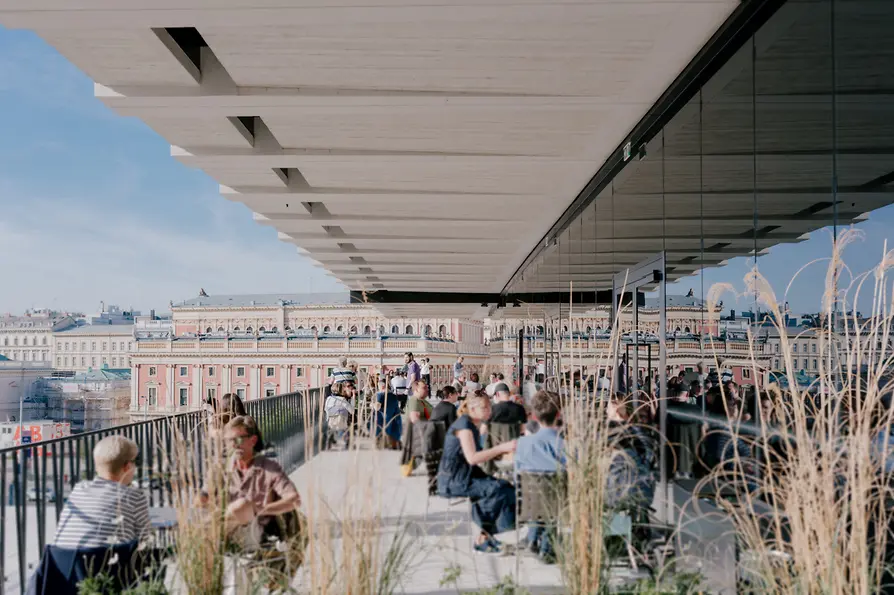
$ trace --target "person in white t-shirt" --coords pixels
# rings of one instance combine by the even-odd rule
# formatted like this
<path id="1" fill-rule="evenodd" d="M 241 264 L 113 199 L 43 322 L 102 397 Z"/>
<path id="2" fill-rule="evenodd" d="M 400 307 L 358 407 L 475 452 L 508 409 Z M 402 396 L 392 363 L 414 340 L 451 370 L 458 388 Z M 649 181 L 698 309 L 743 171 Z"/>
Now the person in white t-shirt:
<path id="1" fill-rule="evenodd" d="M 408 397 L 408 384 L 406 376 L 404 372 L 397 372 L 391 380 L 391 386 L 392 390 L 397 397 L 402 411 L 405 409 Z"/>
<path id="2" fill-rule="evenodd" d="M 422 380 L 426 382 L 426 384 L 431 391 L 431 367 L 429 358 L 422 358 L 421 361 L 420 372 Z"/>
<path id="3" fill-rule="evenodd" d="M 477 373 L 473 372 L 470 376 L 470 380 L 466 382 L 462 389 L 462 398 L 472 395 L 477 391 L 481 389 L 481 385 L 478 381 L 479 377 Z"/>
<path id="4" fill-rule="evenodd" d="M 491 375 L 491 383 L 486 386 L 485 390 L 486 392 L 492 399 L 495 395 L 496 389 L 499 384 L 505 384 L 504 375 L 495 373 Z"/>

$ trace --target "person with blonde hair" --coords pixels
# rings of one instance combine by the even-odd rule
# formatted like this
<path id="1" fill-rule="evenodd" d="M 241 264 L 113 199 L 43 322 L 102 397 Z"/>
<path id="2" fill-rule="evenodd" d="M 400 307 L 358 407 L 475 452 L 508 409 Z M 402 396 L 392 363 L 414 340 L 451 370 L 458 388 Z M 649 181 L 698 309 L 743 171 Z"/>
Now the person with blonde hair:
<path id="1" fill-rule="evenodd" d="M 472 520 L 482 529 L 474 546 L 475 550 L 482 553 L 494 553 L 502 551 L 502 544 L 495 538 L 496 534 L 515 528 L 515 490 L 511 483 L 487 475 L 480 466 L 493 459 L 515 451 L 516 441 L 507 442 L 482 451 L 478 427 L 491 416 L 490 400 L 486 396 L 476 395 L 468 397 L 461 407 L 458 419 L 448 429 L 443 452 L 437 475 L 437 486 L 439 495 L 449 498 L 468 497 L 472 504 Z"/>
<path id="2" fill-rule="evenodd" d="M 136 443 L 119 434 L 102 438 L 94 447 L 93 454 L 96 476 L 91 480 L 81 481 L 75 486 L 62 511 L 54 540 L 54 546 L 69 549 L 104 547 L 138 541 L 144 537 L 150 528 L 148 496 L 137 488 L 131 486 L 136 470 L 139 448 Z"/>

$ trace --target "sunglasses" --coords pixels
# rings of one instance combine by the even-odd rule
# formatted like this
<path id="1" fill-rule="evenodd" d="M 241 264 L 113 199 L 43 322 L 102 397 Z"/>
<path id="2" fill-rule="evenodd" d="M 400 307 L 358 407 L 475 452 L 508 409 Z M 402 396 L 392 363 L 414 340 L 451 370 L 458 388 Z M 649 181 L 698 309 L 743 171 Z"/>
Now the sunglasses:
<path id="1" fill-rule="evenodd" d="M 251 437 L 246 435 L 247 436 L 236 436 L 228 439 L 228 442 L 236 446 L 240 446 Z"/>

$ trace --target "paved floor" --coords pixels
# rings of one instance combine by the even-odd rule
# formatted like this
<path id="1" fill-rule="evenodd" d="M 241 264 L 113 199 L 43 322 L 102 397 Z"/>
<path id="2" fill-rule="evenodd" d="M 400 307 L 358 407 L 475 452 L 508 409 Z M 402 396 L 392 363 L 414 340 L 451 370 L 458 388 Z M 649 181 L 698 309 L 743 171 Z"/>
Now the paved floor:
<path id="1" fill-rule="evenodd" d="M 329 510 L 340 520 L 354 514 L 362 518 L 380 514 L 382 543 L 386 544 L 402 531 L 411 541 L 414 554 L 407 574 L 403 578 L 399 591 L 410 594 L 424 593 L 445 594 L 491 587 L 508 578 L 524 586 L 532 593 L 562 593 L 561 576 L 558 566 L 542 564 L 534 555 L 523 554 L 519 561 L 516 579 L 516 556 L 474 554 L 470 543 L 478 531 L 471 524 L 468 502 L 452 505 L 446 499 L 427 496 L 427 480 L 420 472 L 409 478 L 400 477 L 399 452 L 359 451 L 328 451 L 320 454 L 291 475 L 302 494 L 305 510 Z M 441 584 L 452 569 L 460 569 L 456 581 Z M 515 543 L 515 532 L 498 536 L 506 543 Z M 299 583 L 310 581 L 307 576 L 298 576 Z M 340 549 L 340 544 L 334 543 L 330 549 Z"/>

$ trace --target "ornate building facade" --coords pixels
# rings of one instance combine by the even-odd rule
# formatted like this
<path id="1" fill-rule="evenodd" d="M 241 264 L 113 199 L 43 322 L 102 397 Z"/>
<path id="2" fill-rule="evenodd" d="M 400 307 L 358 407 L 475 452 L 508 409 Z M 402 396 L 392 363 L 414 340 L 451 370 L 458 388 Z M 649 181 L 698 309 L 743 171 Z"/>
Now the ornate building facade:
<path id="1" fill-rule="evenodd" d="M 370 306 L 346 303 L 346 299 L 299 295 L 247 295 L 243 296 L 203 296 L 172 305 L 171 331 L 137 329 L 132 359 L 131 411 L 159 413 L 200 407 L 205 399 L 232 391 L 249 400 L 323 385 L 343 355 L 357 364 L 362 373 L 403 367 L 405 352 L 431 359 L 432 382 L 441 383 L 452 380 L 452 366 L 459 355 L 465 356 L 467 370 L 483 369 L 487 355 L 483 340 L 483 323 L 479 321 L 437 318 L 384 318 Z"/>
<path id="2" fill-rule="evenodd" d="M 632 367 L 634 349 L 638 350 L 638 375 L 657 377 L 659 362 L 659 310 L 656 303 L 648 302 L 638 310 L 638 328 L 634 329 L 633 312 L 628 309 L 621 312 L 618 321 L 620 336 L 616 354 L 612 354 L 611 333 L 612 327 L 610 307 L 604 306 L 574 314 L 561 320 L 543 321 L 530 318 L 506 318 L 488 322 L 490 368 L 508 375 L 514 372 L 518 356 L 518 332 L 524 330 L 525 369 L 533 372 L 582 370 L 584 376 L 614 363 L 618 357 L 626 357 Z M 746 331 L 724 328 L 718 307 L 712 314 L 699 299 L 686 296 L 668 296 L 666 310 L 667 340 L 667 365 L 675 371 L 695 371 L 699 363 L 703 363 L 707 372 L 714 371 L 729 376 L 741 384 L 759 384 L 772 364 L 765 333 L 761 333 L 752 341 Z M 634 331 L 638 333 L 638 347 L 634 345 Z M 755 378 L 755 362 L 759 377 Z"/>

